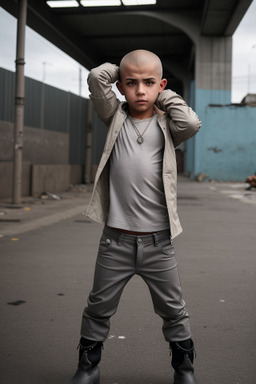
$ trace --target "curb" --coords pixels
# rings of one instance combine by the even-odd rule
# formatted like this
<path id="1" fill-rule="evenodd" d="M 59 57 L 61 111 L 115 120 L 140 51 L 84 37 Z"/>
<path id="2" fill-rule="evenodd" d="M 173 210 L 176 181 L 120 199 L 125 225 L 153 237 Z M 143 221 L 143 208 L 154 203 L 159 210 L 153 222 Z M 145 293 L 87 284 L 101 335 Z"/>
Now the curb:
<path id="1" fill-rule="evenodd" d="M 62 220 L 70 218 L 79 214 L 84 214 L 84 213 L 86 209 L 86 205 L 82 208 L 80 204 L 78 207 L 73 207 L 75 208 L 68 209 L 63 212 L 59 212 L 48 216 L 46 216 L 26 222 L 13 225 L 9 228 L 2 229 L 1 232 L 0 236 L 2 237 L 7 236 L 11 236 L 24 233 L 51 225 L 56 223 Z"/>

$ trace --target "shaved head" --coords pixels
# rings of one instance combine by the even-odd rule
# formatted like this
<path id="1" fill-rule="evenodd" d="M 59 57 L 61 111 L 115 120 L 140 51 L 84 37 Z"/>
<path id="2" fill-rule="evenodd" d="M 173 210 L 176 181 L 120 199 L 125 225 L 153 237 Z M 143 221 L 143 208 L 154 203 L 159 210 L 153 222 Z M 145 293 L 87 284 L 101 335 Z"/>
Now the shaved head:
<path id="1" fill-rule="evenodd" d="M 121 77 L 123 71 L 127 66 L 128 65 L 134 67 L 152 66 L 152 67 L 156 73 L 156 75 L 160 77 L 161 80 L 163 73 L 162 65 L 161 61 L 158 56 L 151 52 L 146 50 L 136 50 L 129 53 L 122 58 L 120 65 L 120 71 Z"/>
<path id="2" fill-rule="evenodd" d="M 144 119 L 152 117 L 154 112 L 154 105 L 158 96 L 165 88 L 167 83 L 167 79 L 162 79 L 163 70 L 161 61 L 158 56 L 151 52 L 146 50 L 135 50 L 124 56 L 120 64 L 120 80 L 116 84 L 118 89 L 122 95 L 124 95 L 129 107 L 129 112 L 131 116 L 135 118 Z"/>

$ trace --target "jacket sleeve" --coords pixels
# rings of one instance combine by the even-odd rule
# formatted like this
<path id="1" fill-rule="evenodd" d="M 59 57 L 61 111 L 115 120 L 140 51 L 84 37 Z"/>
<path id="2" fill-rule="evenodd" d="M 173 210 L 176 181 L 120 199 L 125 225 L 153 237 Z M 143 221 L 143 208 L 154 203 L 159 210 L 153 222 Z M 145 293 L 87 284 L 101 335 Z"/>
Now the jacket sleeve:
<path id="1" fill-rule="evenodd" d="M 113 64 L 109 63 L 105 63 L 96 68 L 92 69 L 88 76 L 87 80 L 89 88 L 90 94 L 90 98 L 94 105 L 96 111 L 103 122 L 109 125 L 112 117 L 117 109 L 120 102 L 117 98 L 115 93 L 112 89 L 112 83 L 115 83 L 119 78 L 119 67 Z"/>
<path id="2" fill-rule="evenodd" d="M 158 108 L 165 112 L 169 115 L 170 119 L 170 129 L 173 140 L 174 146 L 176 147 L 182 143 L 195 135 L 199 130 L 201 125 L 201 121 L 197 115 L 186 103 L 180 96 L 171 90 L 164 90 L 158 97 L 156 104 Z"/>

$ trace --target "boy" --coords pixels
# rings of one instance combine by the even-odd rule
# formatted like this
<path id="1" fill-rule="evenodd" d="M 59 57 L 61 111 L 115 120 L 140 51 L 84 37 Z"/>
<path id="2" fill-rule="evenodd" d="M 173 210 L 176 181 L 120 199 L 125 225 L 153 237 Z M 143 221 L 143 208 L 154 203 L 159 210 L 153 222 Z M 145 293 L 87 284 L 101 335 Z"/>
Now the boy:
<path id="1" fill-rule="evenodd" d="M 69 384 L 99 384 L 99 364 L 102 346 L 108 335 L 111 317 L 116 311 L 123 288 L 134 274 L 139 274 L 149 287 L 155 311 L 163 320 L 163 334 L 171 349 L 175 384 L 196 384 L 193 365 L 194 349 L 190 331 L 189 317 L 183 301 L 172 239 L 182 232 L 177 212 L 176 203 L 176 166 L 175 147 L 196 134 L 200 127 L 201 123 L 198 117 L 179 95 L 170 90 L 164 90 L 168 81 L 162 78 L 162 65 L 160 59 L 150 51 L 138 50 L 129 53 L 121 60 L 120 68 L 108 62 L 92 70 L 88 78 L 91 99 L 98 114 L 109 127 L 106 143 L 96 176 L 91 200 L 86 215 L 99 222 L 106 224 L 100 242 L 95 271 L 93 288 L 88 299 L 88 306 L 84 309 L 82 322 L 78 369 Z M 125 96 L 127 102 L 120 102 L 111 88 L 115 81 L 121 94 Z"/>

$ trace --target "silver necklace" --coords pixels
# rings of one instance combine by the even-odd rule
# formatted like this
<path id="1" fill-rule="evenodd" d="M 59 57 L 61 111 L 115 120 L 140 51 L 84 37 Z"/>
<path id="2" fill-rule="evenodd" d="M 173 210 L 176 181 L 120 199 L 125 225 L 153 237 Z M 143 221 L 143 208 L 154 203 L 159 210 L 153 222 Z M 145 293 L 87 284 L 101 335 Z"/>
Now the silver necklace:
<path id="1" fill-rule="evenodd" d="M 143 135 L 144 135 L 146 131 L 149 127 L 152 121 L 153 117 L 150 119 L 146 127 L 142 133 L 140 133 L 132 117 L 130 116 L 128 117 L 138 137 L 137 138 L 137 142 L 138 144 L 142 144 L 144 141 Z"/>

